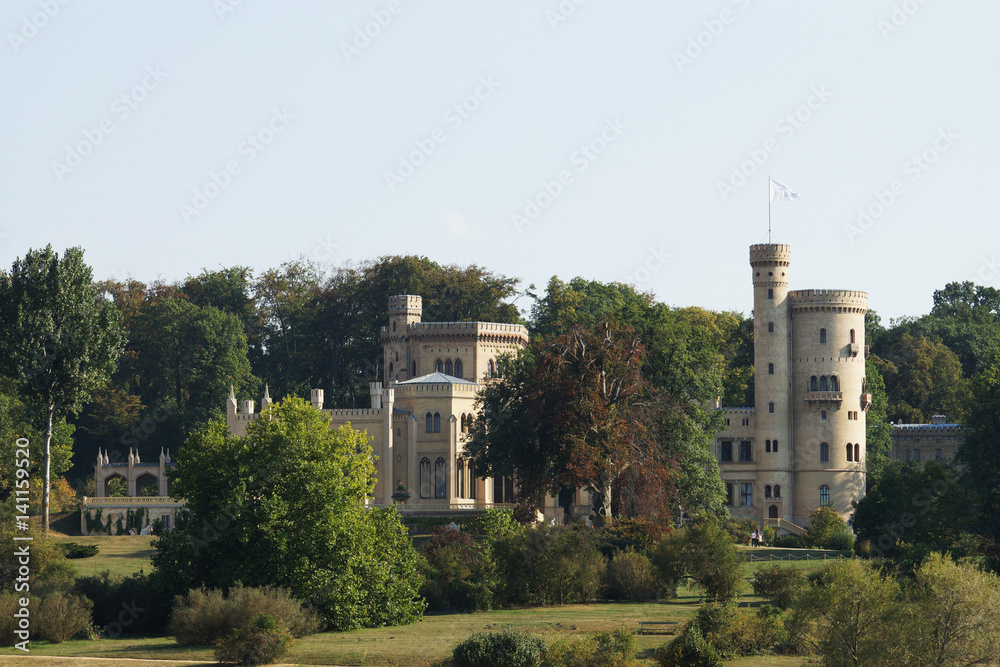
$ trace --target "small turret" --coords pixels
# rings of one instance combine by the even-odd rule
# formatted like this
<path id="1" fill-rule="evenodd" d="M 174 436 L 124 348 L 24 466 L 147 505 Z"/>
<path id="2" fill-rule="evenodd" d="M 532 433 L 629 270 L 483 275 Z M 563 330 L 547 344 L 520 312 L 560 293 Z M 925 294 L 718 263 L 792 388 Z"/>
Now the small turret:
<path id="1" fill-rule="evenodd" d="M 265 383 L 265 389 L 263 397 L 261 403 L 261 409 L 262 411 L 273 405 L 273 401 L 270 396 L 269 391 L 269 385 Z"/>
<path id="2" fill-rule="evenodd" d="M 322 409 L 324 402 L 324 390 L 320 389 L 312 389 L 311 392 L 311 402 L 312 406 L 318 409 Z"/>

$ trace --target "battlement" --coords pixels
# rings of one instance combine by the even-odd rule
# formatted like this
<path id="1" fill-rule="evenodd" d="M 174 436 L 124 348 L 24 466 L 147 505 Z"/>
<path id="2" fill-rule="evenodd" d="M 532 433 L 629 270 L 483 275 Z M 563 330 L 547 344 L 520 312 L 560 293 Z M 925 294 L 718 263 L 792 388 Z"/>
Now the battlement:
<path id="1" fill-rule="evenodd" d="M 718 409 L 727 414 L 751 415 L 755 412 L 755 408 L 751 407 L 722 407 Z"/>
<path id="2" fill-rule="evenodd" d="M 811 289 L 809 290 L 795 290 L 788 293 L 789 302 L 793 310 L 826 310 L 832 308 L 839 308 L 848 307 L 848 312 L 867 311 L 868 296 L 866 292 L 851 290 L 825 289 Z"/>
<path id="3" fill-rule="evenodd" d="M 521 324 L 478 322 L 412 322 L 405 325 L 406 333 L 410 335 L 425 334 L 432 334 L 474 337 L 503 336 L 513 336 L 528 341 L 528 330 Z M 384 326 L 380 328 L 383 335 L 389 335 L 389 326 Z"/>
<path id="4" fill-rule="evenodd" d="M 395 312 L 410 310 L 422 310 L 422 297 L 418 295 L 393 295 L 388 298 L 388 309 L 391 314 Z"/>
<path id="5" fill-rule="evenodd" d="M 418 382 L 416 383 L 399 383 L 392 385 L 398 395 L 419 394 L 469 395 L 468 396 L 474 397 L 481 387 L 478 383 L 440 383 Z"/>
<path id="6" fill-rule="evenodd" d="M 777 244 L 756 244 L 750 246 L 750 263 L 752 266 L 763 265 L 774 265 L 789 266 L 791 257 L 791 250 L 789 245 Z"/>

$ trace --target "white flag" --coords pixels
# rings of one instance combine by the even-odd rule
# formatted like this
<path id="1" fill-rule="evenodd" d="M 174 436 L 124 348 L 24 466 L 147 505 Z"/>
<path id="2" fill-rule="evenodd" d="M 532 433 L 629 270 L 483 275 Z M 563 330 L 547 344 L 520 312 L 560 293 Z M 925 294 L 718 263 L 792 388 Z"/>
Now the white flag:
<path id="1" fill-rule="evenodd" d="M 799 198 L 798 194 L 785 185 L 770 178 L 770 201 L 783 200 L 793 201 Z"/>

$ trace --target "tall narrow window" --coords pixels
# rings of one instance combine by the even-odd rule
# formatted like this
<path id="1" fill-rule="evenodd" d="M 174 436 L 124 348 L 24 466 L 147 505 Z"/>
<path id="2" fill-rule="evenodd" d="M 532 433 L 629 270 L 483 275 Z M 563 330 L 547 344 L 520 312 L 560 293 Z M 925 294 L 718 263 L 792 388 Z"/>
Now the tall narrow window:
<path id="1" fill-rule="evenodd" d="M 765 451 L 768 453 L 772 452 L 771 451 L 771 440 L 766 440 L 766 444 Z"/>
<path id="2" fill-rule="evenodd" d="M 848 463 L 853 461 L 853 446 L 850 442 L 846 446 L 846 455 Z"/>
<path id="3" fill-rule="evenodd" d="M 739 462 L 743 463 L 748 462 L 752 462 L 752 443 L 749 441 L 740 441 L 739 446 Z"/>
<path id="4" fill-rule="evenodd" d="M 819 342 L 824 345 L 827 341 L 827 333 L 826 329 L 821 329 L 820 332 L 820 340 Z"/>
<path id="5" fill-rule="evenodd" d="M 476 487 L 475 464 L 474 460 L 471 458 L 468 462 L 469 495 L 469 499 L 476 499 Z"/>
<path id="6" fill-rule="evenodd" d="M 444 368 L 443 363 L 440 359 L 438 359 L 435 364 L 435 371 L 440 373 L 443 372 Z"/>
<path id="7" fill-rule="evenodd" d="M 463 366 L 461 360 L 456 359 L 454 365 L 454 376 L 461 378 L 463 377 Z"/>
<path id="8" fill-rule="evenodd" d="M 826 506 L 830 504 L 830 491 L 829 486 L 823 485 L 820 488 L 820 506 Z"/>
<path id="9" fill-rule="evenodd" d="M 913 461 L 916 462 L 920 462 L 921 460 L 921 450 L 919 449 L 914 449 L 913 452 Z"/>
<path id="10" fill-rule="evenodd" d="M 720 444 L 720 461 L 725 462 L 733 462 L 733 445 L 732 441 L 722 441 Z"/>
<path id="11" fill-rule="evenodd" d="M 431 463 L 428 457 L 423 457 L 420 462 L 420 498 L 431 498 Z"/>
<path id="12" fill-rule="evenodd" d="M 489 360 L 487 366 L 487 378 L 491 378 L 495 376 L 495 368 L 493 360 Z"/>
<path id="13" fill-rule="evenodd" d="M 812 376 L 810 380 L 810 391 L 818 391 L 819 389 L 818 380 L 816 376 Z"/>
<path id="14" fill-rule="evenodd" d="M 856 343 L 856 337 L 855 330 L 851 328 L 850 333 L 850 343 L 852 344 Z"/>
<path id="15" fill-rule="evenodd" d="M 417 362 L 413 360 L 412 365 L 411 374 L 411 378 L 413 378 L 417 377 Z"/>
<path id="16" fill-rule="evenodd" d="M 764 497 L 769 500 L 772 496 L 772 490 L 771 492 L 772 487 L 769 485 L 765 485 L 764 490 Z"/>
<path id="17" fill-rule="evenodd" d="M 768 289 L 767 296 L 767 297 L 769 300 L 773 300 L 774 296 L 773 295 L 773 289 Z"/>
<path id="18" fill-rule="evenodd" d="M 774 404 L 773 402 L 769 402 L 768 407 L 768 412 L 770 413 L 774 413 Z"/>
<path id="19" fill-rule="evenodd" d="M 434 433 L 433 420 L 433 415 L 428 412 L 425 416 L 425 433 Z"/>
<path id="20" fill-rule="evenodd" d="M 820 376 L 819 391 L 828 391 L 828 381 L 827 376 Z"/>
<path id="21" fill-rule="evenodd" d="M 768 331 L 769 333 L 773 333 L 774 331 L 774 324 L 773 322 L 769 322 L 768 325 Z"/>
<path id="22" fill-rule="evenodd" d="M 826 442 L 820 444 L 820 462 L 829 462 L 829 446 Z"/>
<path id="23" fill-rule="evenodd" d="M 780 487 L 780 485 L 775 485 L 773 489 L 773 494 L 775 499 L 781 498 Z"/>
<path id="24" fill-rule="evenodd" d="M 775 374 L 774 373 L 774 365 L 773 363 L 769 363 L 768 366 L 768 373 L 771 375 Z"/>
<path id="25" fill-rule="evenodd" d="M 446 463 L 445 459 L 442 457 L 438 457 L 435 463 L 435 498 L 447 498 L 447 486 Z"/>
<path id="26" fill-rule="evenodd" d="M 753 483 L 741 483 L 740 486 L 741 506 L 753 506 L 752 493 Z"/>
<path id="27" fill-rule="evenodd" d="M 855 442 L 854 447 L 854 458 L 855 462 L 860 462 L 860 444 Z"/>
<path id="28" fill-rule="evenodd" d="M 460 419 L 460 424 L 461 432 L 465 433 L 467 431 L 466 416 L 463 412 Z"/>
<path id="29" fill-rule="evenodd" d="M 726 506 L 733 506 L 734 498 L 734 483 L 725 483 L 726 489 Z"/>
<path id="30" fill-rule="evenodd" d="M 465 463 L 461 459 L 457 459 L 456 464 L 457 479 L 456 496 L 460 498 L 466 498 L 465 489 Z"/>
<path id="31" fill-rule="evenodd" d="M 441 428 L 440 424 L 441 420 L 440 413 L 434 413 L 433 418 L 433 433 L 440 433 L 440 428 Z"/>
<path id="32" fill-rule="evenodd" d="M 777 453 L 778 451 L 778 440 L 773 440 L 772 443 L 772 452 Z"/>
<path id="33" fill-rule="evenodd" d="M 840 391 L 839 385 L 839 381 L 838 377 L 834 375 L 830 377 L 830 391 Z"/>
<path id="34" fill-rule="evenodd" d="M 452 375 L 453 369 L 453 365 L 451 360 L 449 359 L 450 360 L 446 360 L 444 373 L 448 375 Z"/>

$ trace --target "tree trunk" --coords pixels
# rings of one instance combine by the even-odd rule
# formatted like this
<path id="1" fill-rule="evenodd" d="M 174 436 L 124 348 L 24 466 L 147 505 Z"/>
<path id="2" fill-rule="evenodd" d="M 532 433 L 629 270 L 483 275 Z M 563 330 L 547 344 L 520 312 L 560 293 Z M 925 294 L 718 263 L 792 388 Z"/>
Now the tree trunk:
<path id="1" fill-rule="evenodd" d="M 599 503 L 598 510 L 598 517 L 599 525 L 604 526 L 611 522 L 612 518 L 612 490 L 610 482 L 603 482 L 593 488 L 598 496 Z"/>
<path id="2" fill-rule="evenodd" d="M 43 457 L 43 487 L 42 502 L 43 534 L 47 536 L 49 532 L 50 477 L 51 453 L 51 443 L 53 431 L 53 422 L 55 406 L 49 404 L 47 412 L 47 417 Z"/>

